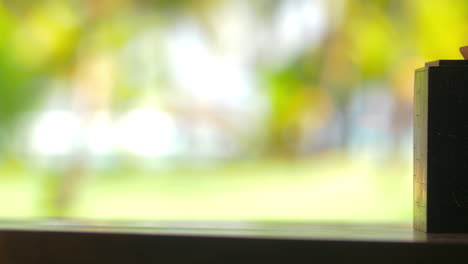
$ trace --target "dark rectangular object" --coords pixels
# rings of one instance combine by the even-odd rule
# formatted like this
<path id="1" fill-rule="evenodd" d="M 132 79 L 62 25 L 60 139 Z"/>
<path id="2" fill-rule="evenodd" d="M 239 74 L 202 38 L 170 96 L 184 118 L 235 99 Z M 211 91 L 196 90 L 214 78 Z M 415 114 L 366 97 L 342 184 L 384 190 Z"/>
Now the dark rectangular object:
<path id="1" fill-rule="evenodd" d="M 415 79 L 414 137 L 414 228 L 426 232 L 468 232 L 468 61 L 460 60 L 440 61 L 427 63 L 426 67 L 416 70 Z"/>
<path id="2" fill-rule="evenodd" d="M 228 223 L 182 223 L 163 225 L 152 226 L 146 221 L 142 226 L 137 223 L 113 226 L 108 223 L 104 225 L 89 225 L 54 222 L 48 224 L 29 222 L 8 224 L 0 221 L 0 263 L 84 263 L 88 264 L 97 263 L 259 263 L 372 263 L 402 263 L 452 263 L 463 262 L 467 254 L 468 234 L 428 234 L 411 230 L 411 226 L 372 224 L 359 225 L 355 224 L 342 225 L 298 223 L 254 223 L 250 222 Z"/>
<path id="3" fill-rule="evenodd" d="M 427 67 L 434 66 L 468 66 L 468 60 L 439 60 L 435 61 L 428 62 L 424 65 Z"/>

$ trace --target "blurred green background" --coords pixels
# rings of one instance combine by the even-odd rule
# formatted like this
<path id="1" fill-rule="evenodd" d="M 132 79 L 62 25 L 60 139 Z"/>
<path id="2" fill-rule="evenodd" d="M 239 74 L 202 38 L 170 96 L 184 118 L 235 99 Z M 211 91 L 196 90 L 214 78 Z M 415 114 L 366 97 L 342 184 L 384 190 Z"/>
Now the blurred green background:
<path id="1" fill-rule="evenodd" d="M 412 114 L 413 72 L 426 61 L 440 59 L 459 59 L 458 47 L 468 44 L 468 2 L 433 0 L 254 0 L 47 0 L 33 1 L 5 0 L 0 2 L 0 215 L 4 219 L 30 219 L 59 218 L 105 220 L 232 220 L 367 222 L 410 222 L 412 217 Z"/>

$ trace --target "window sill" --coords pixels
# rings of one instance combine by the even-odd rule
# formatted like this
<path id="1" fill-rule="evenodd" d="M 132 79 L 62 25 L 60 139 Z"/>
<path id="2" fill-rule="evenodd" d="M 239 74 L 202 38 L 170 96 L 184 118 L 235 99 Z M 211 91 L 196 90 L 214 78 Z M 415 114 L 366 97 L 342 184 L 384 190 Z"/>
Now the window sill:
<path id="1" fill-rule="evenodd" d="M 178 222 L 156 223 L 121 224 L 49 222 L 5 222 L 0 222 L 0 263 L 212 263 L 270 263 L 293 263 L 306 260 L 321 263 L 343 263 L 351 261 L 355 263 L 390 263 L 417 263 L 414 261 L 425 261 L 446 263 L 452 259 L 466 258 L 468 244 L 468 234 L 427 234 L 413 231 L 410 226 L 386 225 L 371 224 L 367 225 L 343 225 L 300 223 L 207 222 Z"/>

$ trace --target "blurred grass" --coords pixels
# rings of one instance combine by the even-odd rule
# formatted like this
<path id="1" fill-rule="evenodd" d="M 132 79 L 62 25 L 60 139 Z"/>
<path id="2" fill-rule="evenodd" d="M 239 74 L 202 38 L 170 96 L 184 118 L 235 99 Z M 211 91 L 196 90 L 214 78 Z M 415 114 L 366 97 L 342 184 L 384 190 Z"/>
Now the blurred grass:
<path id="1" fill-rule="evenodd" d="M 295 160 L 266 160 L 230 163 L 220 167 L 178 168 L 155 172 L 132 172 L 96 173 L 85 177 L 69 217 L 98 220 L 237 220 L 284 221 L 383 222 L 409 222 L 412 216 L 411 162 L 398 160 L 379 162 L 357 157 L 351 158 L 334 154 L 323 157 Z M 44 217 L 40 207 L 41 187 L 44 177 L 31 170 L 21 171 L 4 168 L 1 172 L 0 200 L 7 202 L 0 203 L 0 217 L 7 219 L 40 218 Z"/>

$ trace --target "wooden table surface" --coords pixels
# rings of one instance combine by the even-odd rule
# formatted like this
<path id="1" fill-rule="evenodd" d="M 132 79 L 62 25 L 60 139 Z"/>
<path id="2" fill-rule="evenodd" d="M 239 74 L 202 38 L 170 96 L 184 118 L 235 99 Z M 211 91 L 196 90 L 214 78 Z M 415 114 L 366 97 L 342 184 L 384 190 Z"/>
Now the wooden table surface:
<path id="1" fill-rule="evenodd" d="M 296 263 L 304 261 L 322 263 L 417 263 L 424 261 L 431 263 L 449 263 L 453 261 L 468 262 L 468 234 L 427 234 L 414 231 L 407 225 L 357 224 L 274 223 L 236 222 L 153 222 L 123 223 L 52 221 L 27 222 L 23 221 L 2 221 L 0 225 L 0 263 Z"/>

